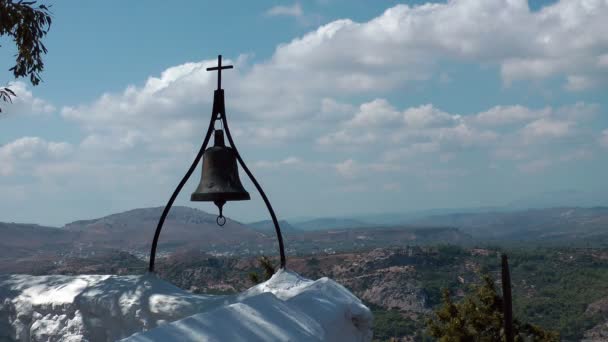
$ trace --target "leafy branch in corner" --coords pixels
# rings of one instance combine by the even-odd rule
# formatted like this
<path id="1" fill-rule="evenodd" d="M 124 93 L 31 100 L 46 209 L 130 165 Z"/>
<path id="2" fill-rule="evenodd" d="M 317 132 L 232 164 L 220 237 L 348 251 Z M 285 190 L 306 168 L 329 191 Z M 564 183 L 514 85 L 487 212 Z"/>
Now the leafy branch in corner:
<path id="1" fill-rule="evenodd" d="M 51 14 L 49 7 L 43 4 L 37 5 L 37 1 L 26 1 L 0 0 L 0 36 L 6 36 L 11 37 L 17 48 L 15 65 L 9 69 L 13 74 L 15 78 L 28 77 L 32 85 L 37 86 L 41 80 L 40 74 L 44 69 L 44 65 L 42 57 L 48 51 L 41 39 L 48 33 L 52 23 Z M 0 89 L 0 100 L 11 103 L 13 97 L 17 96 L 11 89 L 4 87 Z"/>

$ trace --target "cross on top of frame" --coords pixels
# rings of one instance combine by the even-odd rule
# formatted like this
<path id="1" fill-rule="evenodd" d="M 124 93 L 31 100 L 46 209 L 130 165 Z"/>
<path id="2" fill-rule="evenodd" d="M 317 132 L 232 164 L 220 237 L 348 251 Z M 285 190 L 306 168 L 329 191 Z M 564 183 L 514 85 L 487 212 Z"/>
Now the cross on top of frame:
<path id="1" fill-rule="evenodd" d="M 213 71 L 217 70 L 218 71 L 217 88 L 218 90 L 221 89 L 221 73 L 223 69 L 232 69 L 233 67 L 232 65 L 222 66 L 222 55 L 218 55 L 218 66 L 214 67 L 207 68 L 206 70 L 209 71 Z"/>

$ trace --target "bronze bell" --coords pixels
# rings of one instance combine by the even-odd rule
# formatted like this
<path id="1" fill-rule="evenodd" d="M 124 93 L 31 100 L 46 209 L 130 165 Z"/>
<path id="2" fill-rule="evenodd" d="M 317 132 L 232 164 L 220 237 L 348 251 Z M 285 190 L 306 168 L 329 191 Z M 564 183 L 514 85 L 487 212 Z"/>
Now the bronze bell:
<path id="1" fill-rule="evenodd" d="M 218 207 L 220 212 L 217 223 L 222 225 L 220 220 L 225 223 L 225 219 L 222 214 L 222 207 L 228 201 L 250 200 L 250 196 L 241 183 L 238 172 L 236 156 L 234 150 L 230 147 L 225 146 L 224 139 L 223 130 L 215 130 L 214 140 L 215 138 L 214 146 L 206 149 L 203 155 L 202 170 L 202 176 L 198 188 L 191 194 L 191 201 L 213 201 Z"/>

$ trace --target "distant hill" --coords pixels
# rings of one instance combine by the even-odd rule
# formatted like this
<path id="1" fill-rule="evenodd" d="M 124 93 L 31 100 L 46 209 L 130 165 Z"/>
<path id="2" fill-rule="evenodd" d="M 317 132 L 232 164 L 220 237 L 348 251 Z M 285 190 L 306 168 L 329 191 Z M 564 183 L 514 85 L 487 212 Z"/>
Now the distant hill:
<path id="1" fill-rule="evenodd" d="M 451 214 L 462 213 L 477 213 L 492 212 L 507 211 L 508 209 L 500 207 L 475 207 L 473 208 L 440 208 L 407 212 L 391 212 L 372 214 L 361 214 L 348 217 L 351 219 L 371 225 L 386 226 L 391 226 L 411 223 L 424 218 L 431 216 Z"/>
<path id="2" fill-rule="evenodd" d="M 247 223 L 247 226 L 255 230 L 269 234 L 271 233 L 274 234 L 275 232 L 275 228 L 272 220 L 264 220 L 255 222 Z M 288 221 L 284 220 L 279 220 L 278 222 L 282 233 L 288 233 L 286 234 L 294 233 L 298 232 L 298 229 L 291 225 Z"/>
<path id="3" fill-rule="evenodd" d="M 513 201 L 507 204 L 505 208 L 511 210 L 541 209 L 563 207 L 585 207 L 608 206 L 608 188 L 600 189 L 593 191 L 565 190 L 546 192 L 524 197 Z"/>
<path id="4" fill-rule="evenodd" d="M 369 227 L 374 225 L 366 222 L 354 219 L 344 218 L 319 218 L 298 222 L 292 223 L 295 228 L 300 230 L 307 231 L 322 230 L 337 229 L 352 228 Z"/>
<path id="5" fill-rule="evenodd" d="M 251 243 L 264 241 L 268 239 L 265 235 L 231 219 L 227 219 L 226 224 L 221 227 L 216 224 L 216 215 L 192 208 L 180 206 L 172 208 L 164 224 L 159 241 L 159 246 L 167 248 L 204 248 L 211 249 L 218 246 L 234 246 L 244 241 Z M 91 220 L 76 221 L 65 225 L 64 230 L 79 234 L 78 242 L 95 244 L 99 246 L 109 246 L 113 248 L 143 250 L 149 249 L 163 207 L 136 209 Z"/>
<path id="6" fill-rule="evenodd" d="M 76 237 L 75 235 L 62 229 L 32 224 L 6 223 L 0 222 L 0 257 L 19 255 L 30 255 L 34 253 L 40 254 L 46 251 L 63 248 L 71 243 Z"/>
<path id="7" fill-rule="evenodd" d="M 416 220 L 412 223 L 423 225 L 444 225 L 456 227 L 470 234 L 475 238 L 484 239 L 541 240 L 546 242 L 553 241 L 574 241 L 583 239 L 608 238 L 608 207 L 593 207 L 589 208 L 566 207 L 562 208 L 533 209 L 503 212 L 469 213 L 460 213 L 441 215 L 436 215 Z"/>
<path id="8" fill-rule="evenodd" d="M 136 209 L 95 219 L 75 221 L 60 228 L 47 227 L 32 224 L 0 223 L 0 256 L 24 256 L 49 252 L 59 252 L 63 253 L 73 249 L 82 250 L 107 249 L 124 250 L 145 253 L 149 250 L 159 218 L 162 212 L 162 207 Z M 216 225 L 216 216 L 197 209 L 177 206 L 172 208 L 165 222 L 159 241 L 159 251 L 172 250 L 176 248 L 187 248 L 213 250 L 218 249 L 228 250 L 240 245 L 272 244 L 275 235 L 266 235 L 229 218 L 223 228 Z"/>

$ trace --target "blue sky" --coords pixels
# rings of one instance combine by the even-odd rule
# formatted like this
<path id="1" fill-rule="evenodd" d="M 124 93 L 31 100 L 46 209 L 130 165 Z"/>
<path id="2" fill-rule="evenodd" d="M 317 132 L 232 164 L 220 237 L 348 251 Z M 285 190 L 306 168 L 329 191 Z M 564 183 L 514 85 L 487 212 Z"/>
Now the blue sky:
<path id="1" fill-rule="evenodd" d="M 537 194 L 574 190 L 594 196 L 608 193 L 605 178 L 608 173 L 608 124 L 606 92 L 608 84 L 607 0 L 581 1 L 461 0 L 433 3 L 423 2 L 319 0 L 315 1 L 187 2 L 98 2 L 64 1 L 53 3 L 53 27 L 45 41 L 50 51 L 45 60 L 44 83 L 37 87 L 13 79 L 8 71 L 15 50 L 7 39 L 1 39 L 0 79 L 20 95 L 13 104 L 1 104 L 5 113 L 0 119 L 0 221 L 33 222 L 56 225 L 134 208 L 163 205 L 198 150 L 210 112 L 215 76 L 204 71 L 220 53 L 236 67 L 224 73 L 228 118 L 236 136 L 237 146 L 267 192 L 280 217 L 342 215 L 502 205 Z M 251 183 L 244 181 L 254 200 L 226 206 L 226 215 L 245 221 L 267 218 L 267 214 Z M 213 206 L 187 202 L 200 177 L 197 170 L 177 202 L 214 212 Z"/>

